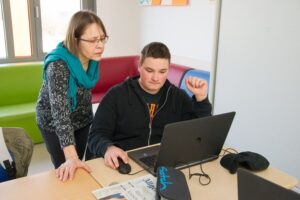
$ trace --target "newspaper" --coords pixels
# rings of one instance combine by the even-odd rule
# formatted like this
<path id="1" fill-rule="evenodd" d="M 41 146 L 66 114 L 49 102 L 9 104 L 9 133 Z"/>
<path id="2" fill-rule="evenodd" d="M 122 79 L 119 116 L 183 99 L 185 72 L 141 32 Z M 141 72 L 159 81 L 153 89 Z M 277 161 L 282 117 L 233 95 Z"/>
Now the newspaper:
<path id="1" fill-rule="evenodd" d="M 114 199 L 131 200 L 154 200 L 156 195 L 156 178 L 153 176 L 149 174 L 149 175 L 144 176 L 124 182 L 117 184 L 92 191 L 92 194 L 95 196 L 97 200 L 110 200 Z"/>

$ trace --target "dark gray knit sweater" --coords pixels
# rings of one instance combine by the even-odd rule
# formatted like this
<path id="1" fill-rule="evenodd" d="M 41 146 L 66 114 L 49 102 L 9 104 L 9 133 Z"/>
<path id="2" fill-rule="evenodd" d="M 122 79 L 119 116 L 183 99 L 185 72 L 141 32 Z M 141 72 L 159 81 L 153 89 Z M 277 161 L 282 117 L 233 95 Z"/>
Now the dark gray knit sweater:
<path id="1" fill-rule="evenodd" d="M 39 95 L 36 108 L 36 118 L 38 126 L 48 132 L 52 134 L 57 134 L 62 148 L 69 145 L 75 145 L 74 131 L 91 124 L 93 116 L 91 100 L 91 91 L 83 87 L 77 86 L 77 106 L 75 110 L 71 113 L 69 107 L 68 89 L 69 75 L 69 71 L 64 61 L 59 60 L 49 64 L 46 71 L 46 82 L 44 79 Z"/>

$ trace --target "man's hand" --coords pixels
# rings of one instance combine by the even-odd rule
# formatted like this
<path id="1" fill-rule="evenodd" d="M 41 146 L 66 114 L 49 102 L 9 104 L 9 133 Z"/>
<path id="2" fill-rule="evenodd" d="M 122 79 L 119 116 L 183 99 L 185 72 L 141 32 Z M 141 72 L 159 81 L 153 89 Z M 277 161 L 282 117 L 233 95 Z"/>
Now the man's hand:
<path id="1" fill-rule="evenodd" d="M 197 101 L 203 101 L 207 96 L 208 85 L 206 81 L 201 79 L 197 77 L 194 77 L 190 76 L 185 79 L 186 86 L 190 92 L 191 91 L 194 94 Z"/>
<path id="2" fill-rule="evenodd" d="M 119 156 L 127 165 L 128 161 L 128 157 L 127 153 L 120 148 L 117 147 L 112 145 L 108 147 L 106 152 L 104 156 L 105 165 L 112 168 L 113 169 L 115 169 L 119 167 L 118 158 Z"/>

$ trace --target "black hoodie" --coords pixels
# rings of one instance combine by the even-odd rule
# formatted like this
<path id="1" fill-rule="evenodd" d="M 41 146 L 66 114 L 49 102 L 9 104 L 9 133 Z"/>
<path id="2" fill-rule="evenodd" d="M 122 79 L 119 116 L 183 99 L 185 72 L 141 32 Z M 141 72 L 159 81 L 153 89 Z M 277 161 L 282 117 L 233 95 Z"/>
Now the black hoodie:
<path id="1" fill-rule="evenodd" d="M 96 112 L 92 125 L 88 142 L 91 152 L 97 157 L 104 155 L 109 145 L 114 145 L 120 147 L 125 151 L 136 148 L 152 144 L 159 143 L 161 140 L 164 127 L 166 124 L 195 118 L 199 117 L 210 116 L 212 108 L 208 98 L 200 102 L 196 102 L 195 97 L 191 99 L 184 90 L 180 89 L 173 85 L 167 80 L 162 88 L 161 87 L 162 93 L 159 104 L 160 105 L 156 112 L 152 121 L 150 121 L 149 109 L 142 95 L 138 85 L 138 77 L 133 77 L 120 84 L 117 85 L 110 89 L 101 102 Z"/>

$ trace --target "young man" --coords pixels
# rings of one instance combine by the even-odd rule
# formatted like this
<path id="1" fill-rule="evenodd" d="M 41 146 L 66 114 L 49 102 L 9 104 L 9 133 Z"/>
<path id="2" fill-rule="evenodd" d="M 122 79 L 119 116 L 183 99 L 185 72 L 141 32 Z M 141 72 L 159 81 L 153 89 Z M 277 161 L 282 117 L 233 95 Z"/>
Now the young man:
<path id="1" fill-rule="evenodd" d="M 119 165 L 118 156 L 126 163 L 128 163 L 128 157 L 125 151 L 136 148 L 161 142 L 164 126 L 169 123 L 211 115 L 212 108 L 207 96 L 207 82 L 196 77 L 188 77 L 185 81 L 188 89 L 194 94 L 192 99 L 187 95 L 185 91 L 178 88 L 170 83 L 167 79 L 171 56 L 169 50 L 166 45 L 158 42 L 154 42 L 145 46 L 142 51 L 139 66 L 140 76 L 127 79 L 126 81 L 112 88 L 103 99 L 96 112 L 91 128 L 89 140 L 89 147 L 92 153 L 97 157 L 102 156 L 105 160 L 105 164 L 115 170 Z"/>

